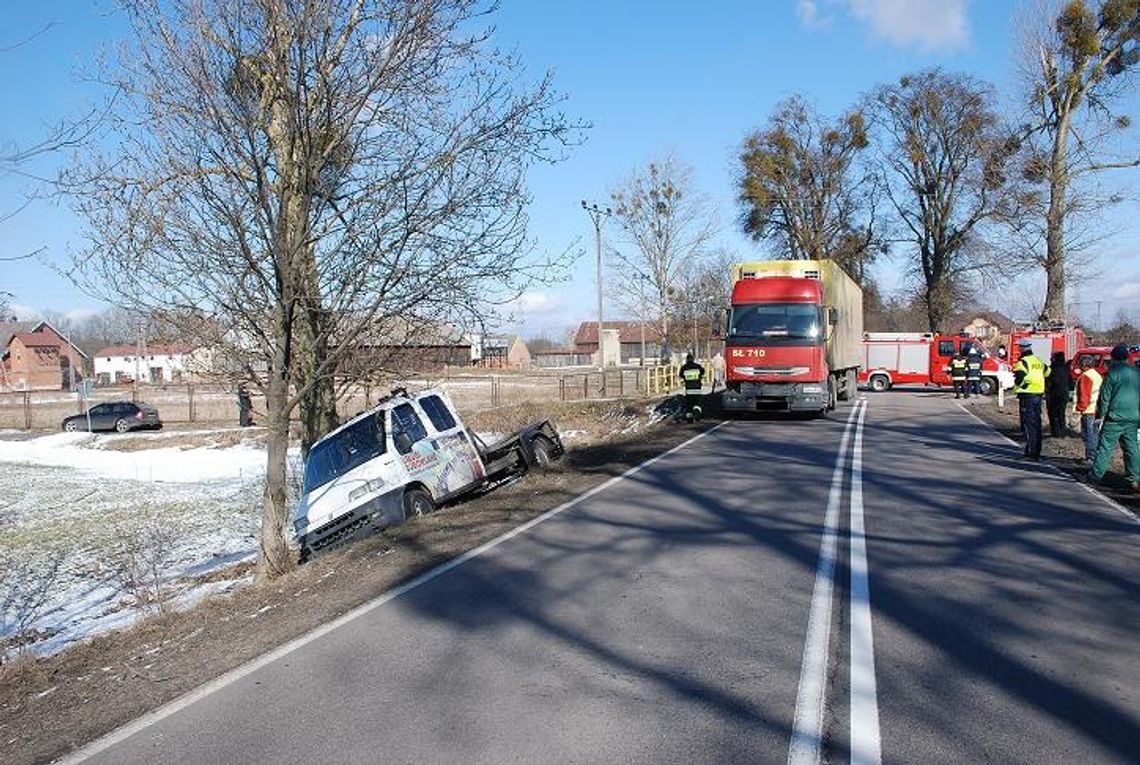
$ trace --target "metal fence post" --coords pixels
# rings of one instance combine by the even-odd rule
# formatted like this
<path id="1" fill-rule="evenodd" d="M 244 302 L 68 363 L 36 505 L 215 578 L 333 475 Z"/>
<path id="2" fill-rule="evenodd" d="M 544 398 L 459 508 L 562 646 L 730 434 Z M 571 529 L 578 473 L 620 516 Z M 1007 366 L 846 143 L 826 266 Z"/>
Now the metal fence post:
<path id="1" fill-rule="evenodd" d="M 25 429 L 30 430 L 32 426 L 31 425 L 30 391 L 24 391 L 23 398 L 23 402 L 25 425 Z"/>
<path id="2" fill-rule="evenodd" d="M 194 387 L 192 383 L 187 383 L 188 401 L 188 418 L 191 423 L 195 422 L 194 399 Z"/>
<path id="3" fill-rule="evenodd" d="M 559 393 L 561 402 L 566 402 L 565 381 L 565 377 L 561 374 L 559 377 Z"/>

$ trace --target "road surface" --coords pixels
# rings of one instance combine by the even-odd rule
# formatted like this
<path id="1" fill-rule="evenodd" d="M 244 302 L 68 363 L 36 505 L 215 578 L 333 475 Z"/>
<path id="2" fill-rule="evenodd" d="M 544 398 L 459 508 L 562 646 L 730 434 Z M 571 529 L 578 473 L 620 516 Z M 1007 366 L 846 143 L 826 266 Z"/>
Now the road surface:
<path id="1" fill-rule="evenodd" d="M 1132 517 L 1046 466 L 1015 460 L 1019 450 L 940 393 L 884 393 L 841 408 L 825 421 L 771 419 L 730 422 L 499 542 L 245 668 L 79 751 L 73 761 L 108 763 L 402 762 L 669 763 L 1122 763 L 1140 758 L 1140 527 Z"/>

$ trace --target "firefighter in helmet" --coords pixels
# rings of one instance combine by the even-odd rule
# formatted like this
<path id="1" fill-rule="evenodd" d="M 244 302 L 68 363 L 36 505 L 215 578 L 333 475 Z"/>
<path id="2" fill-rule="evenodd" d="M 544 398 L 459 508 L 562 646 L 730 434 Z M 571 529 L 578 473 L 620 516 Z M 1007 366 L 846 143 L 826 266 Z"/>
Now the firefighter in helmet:
<path id="1" fill-rule="evenodd" d="M 963 351 L 960 351 L 950 360 L 949 371 L 955 394 L 955 400 L 962 397 L 969 398 L 969 389 L 967 385 L 967 379 L 968 365 L 966 356 Z"/>
<path id="2" fill-rule="evenodd" d="M 980 395 L 981 391 L 982 367 L 983 365 L 982 358 L 976 346 L 971 345 L 966 358 L 967 370 L 967 385 L 966 390 L 968 394 Z"/>
<path id="3" fill-rule="evenodd" d="M 692 422 L 701 418 L 702 410 L 700 404 L 702 393 L 702 382 L 704 375 L 704 368 L 694 360 L 693 355 L 690 351 L 686 356 L 685 364 L 681 366 L 679 374 L 685 389 L 685 411 L 684 415 L 687 422 Z"/>

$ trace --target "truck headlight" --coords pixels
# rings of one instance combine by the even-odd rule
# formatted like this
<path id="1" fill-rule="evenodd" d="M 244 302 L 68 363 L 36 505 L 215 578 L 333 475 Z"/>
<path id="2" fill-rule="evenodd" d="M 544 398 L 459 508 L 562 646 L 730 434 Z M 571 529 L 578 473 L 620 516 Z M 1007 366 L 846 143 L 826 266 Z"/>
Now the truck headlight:
<path id="1" fill-rule="evenodd" d="M 818 385 L 805 385 L 801 387 L 803 393 L 811 393 L 818 394 L 822 393 L 822 387 Z"/>

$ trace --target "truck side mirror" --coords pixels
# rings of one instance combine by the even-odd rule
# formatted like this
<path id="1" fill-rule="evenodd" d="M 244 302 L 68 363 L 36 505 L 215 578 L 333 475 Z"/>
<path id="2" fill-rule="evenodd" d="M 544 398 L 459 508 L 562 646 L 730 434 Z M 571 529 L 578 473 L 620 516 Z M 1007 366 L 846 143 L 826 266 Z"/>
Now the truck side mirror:
<path id="1" fill-rule="evenodd" d="M 833 326 L 837 324 L 839 319 L 839 313 L 838 308 L 834 307 L 828 307 L 828 320 L 829 324 Z"/>

